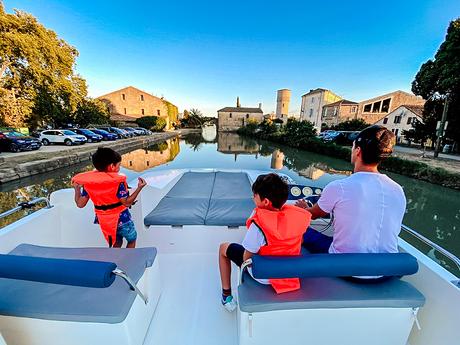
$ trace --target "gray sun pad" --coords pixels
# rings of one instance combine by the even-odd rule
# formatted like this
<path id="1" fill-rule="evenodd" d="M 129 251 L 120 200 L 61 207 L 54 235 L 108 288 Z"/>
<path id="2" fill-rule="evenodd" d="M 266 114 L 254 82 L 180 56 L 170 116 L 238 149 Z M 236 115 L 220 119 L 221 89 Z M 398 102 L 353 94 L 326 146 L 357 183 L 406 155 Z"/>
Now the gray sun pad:
<path id="1" fill-rule="evenodd" d="M 146 226 L 155 225 L 209 225 L 240 226 L 245 225 L 246 220 L 250 215 L 254 207 L 250 181 L 245 173 L 219 172 L 186 172 L 158 204 L 156 208 L 143 219 Z"/>
<path id="2" fill-rule="evenodd" d="M 35 318 L 51 320 L 85 322 L 112 323 L 120 323 L 125 319 L 136 297 L 136 293 L 130 289 L 125 281 L 118 277 L 109 288 L 91 288 L 60 285 L 9 279 L 0 279 L 0 315 Z M 9 254 L 53 258 L 79 259 L 114 262 L 137 283 L 142 276 L 146 268 L 152 266 L 157 253 L 155 248 L 139 248 L 126 250 L 113 248 L 64 248 L 44 247 L 26 244 L 21 244 Z"/>
<path id="3" fill-rule="evenodd" d="M 423 295 L 409 283 L 396 278 L 392 278 L 386 281 L 377 283 L 367 283 L 353 282 L 334 277 L 316 278 L 307 278 L 301 279 L 301 289 L 277 295 L 271 286 L 259 284 L 245 272 L 244 283 L 238 287 L 238 302 L 241 310 L 245 312 L 264 312 L 278 310 L 307 309 L 363 308 L 416 308 L 424 305 L 425 299 Z"/>

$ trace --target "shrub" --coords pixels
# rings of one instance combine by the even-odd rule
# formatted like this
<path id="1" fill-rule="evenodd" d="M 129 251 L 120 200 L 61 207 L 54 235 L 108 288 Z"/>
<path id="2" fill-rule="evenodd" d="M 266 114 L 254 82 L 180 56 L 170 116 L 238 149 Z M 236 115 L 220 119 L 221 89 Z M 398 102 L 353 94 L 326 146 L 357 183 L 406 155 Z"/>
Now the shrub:
<path id="1" fill-rule="evenodd" d="M 143 127 L 149 129 L 153 131 L 158 132 L 162 131 L 166 126 L 166 120 L 163 118 L 155 116 L 145 116 L 137 119 L 136 118 L 136 123 L 141 127 Z"/>

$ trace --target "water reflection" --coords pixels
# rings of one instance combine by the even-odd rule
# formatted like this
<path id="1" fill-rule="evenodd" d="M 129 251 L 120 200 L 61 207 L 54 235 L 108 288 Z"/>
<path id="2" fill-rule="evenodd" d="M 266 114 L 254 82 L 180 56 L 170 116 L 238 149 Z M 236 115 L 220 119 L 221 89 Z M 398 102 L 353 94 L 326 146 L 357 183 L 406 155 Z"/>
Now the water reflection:
<path id="1" fill-rule="evenodd" d="M 180 153 L 179 138 L 175 138 L 151 146 L 133 151 L 122 155 L 122 167 L 139 172 L 161 165 L 173 160 Z"/>

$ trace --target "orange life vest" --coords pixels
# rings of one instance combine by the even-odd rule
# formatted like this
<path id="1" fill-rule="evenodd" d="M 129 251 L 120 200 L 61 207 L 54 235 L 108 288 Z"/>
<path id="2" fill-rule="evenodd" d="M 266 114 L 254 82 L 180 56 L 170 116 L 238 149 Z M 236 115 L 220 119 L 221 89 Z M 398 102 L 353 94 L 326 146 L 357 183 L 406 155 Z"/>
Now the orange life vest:
<path id="1" fill-rule="evenodd" d="M 302 237 L 310 223 L 311 215 L 308 211 L 292 205 L 284 205 L 279 211 L 275 211 L 259 208 L 254 209 L 254 215 L 247 220 L 246 225 L 248 229 L 251 223 L 255 223 L 263 233 L 266 241 L 266 245 L 262 246 L 259 251 L 259 255 L 287 256 L 292 255 L 300 255 L 302 239 Z M 299 278 L 286 278 L 284 279 L 268 279 L 277 294 L 296 290 L 300 288 L 300 282 Z"/>
<path id="2" fill-rule="evenodd" d="M 78 174 L 72 178 L 72 182 L 82 185 L 88 194 L 94 204 L 97 217 L 100 227 L 107 242 L 111 245 L 115 242 L 119 218 L 120 214 L 127 208 L 122 205 L 117 195 L 120 183 L 124 183 L 127 191 L 126 176 L 117 173 L 107 172 L 91 171 Z"/>

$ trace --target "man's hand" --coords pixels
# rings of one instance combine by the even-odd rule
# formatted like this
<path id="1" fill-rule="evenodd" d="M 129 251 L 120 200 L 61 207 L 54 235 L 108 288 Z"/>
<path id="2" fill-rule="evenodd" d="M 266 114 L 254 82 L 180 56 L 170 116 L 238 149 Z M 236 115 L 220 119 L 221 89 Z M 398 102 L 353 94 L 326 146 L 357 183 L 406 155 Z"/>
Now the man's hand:
<path id="1" fill-rule="evenodd" d="M 138 180 L 138 187 L 136 188 L 141 189 L 147 185 L 147 183 L 143 178 L 139 177 Z"/>
<path id="2" fill-rule="evenodd" d="M 305 209 L 309 208 L 310 207 L 308 203 L 303 199 L 300 199 L 296 201 L 295 206 Z"/>

